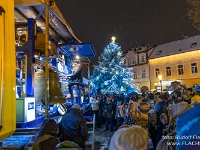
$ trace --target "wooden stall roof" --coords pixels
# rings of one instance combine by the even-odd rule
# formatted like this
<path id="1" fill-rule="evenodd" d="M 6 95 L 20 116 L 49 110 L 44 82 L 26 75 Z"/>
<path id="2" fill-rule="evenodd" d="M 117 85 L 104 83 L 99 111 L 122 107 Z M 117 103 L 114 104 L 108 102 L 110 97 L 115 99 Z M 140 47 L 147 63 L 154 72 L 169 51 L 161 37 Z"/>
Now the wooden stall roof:
<path id="1" fill-rule="evenodd" d="M 74 34 L 71 28 L 64 17 L 60 10 L 54 1 L 50 1 L 49 18 L 49 34 L 51 38 L 58 42 L 58 44 L 59 44 L 80 43 L 82 42 L 74 35 Z M 45 28 L 45 7 L 47 3 L 47 1 L 45 0 L 15 0 L 15 21 L 16 23 L 21 22 L 27 22 L 28 17 L 29 18 L 32 18 L 36 20 L 37 26 L 41 28 L 44 32 Z"/>

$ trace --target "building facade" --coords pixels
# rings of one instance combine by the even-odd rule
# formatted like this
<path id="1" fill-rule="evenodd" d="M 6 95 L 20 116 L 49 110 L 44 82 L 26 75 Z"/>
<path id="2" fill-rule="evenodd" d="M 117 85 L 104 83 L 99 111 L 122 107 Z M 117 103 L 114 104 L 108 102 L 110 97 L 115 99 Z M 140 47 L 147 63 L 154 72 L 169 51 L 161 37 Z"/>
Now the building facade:
<path id="1" fill-rule="evenodd" d="M 137 46 L 130 49 L 128 51 L 125 56 L 125 61 L 126 65 L 130 68 L 132 68 L 134 83 L 138 88 L 140 92 L 150 91 L 150 74 L 149 69 L 148 58 L 152 52 L 154 48 L 155 47 L 149 47 L 145 45 L 141 45 L 143 46 Z"/>
<path id="2" fill-rule="evenodd" d="M 199 79 L 200 71 L 200 35 L 195 36 L 185 39 L 168 43 L 156 46 L 156 47 L 152 53 L 149 58 L 150 72 L 150 89 L 154 89 L 162 84 L 162 89 L 167 89 L 171 84 L 171 82 L 176 81 L 180 82 L 180 83 L 188 88 L 188 87 L 192 87 L 195 85 L 200 85 L 200 77 Z M 162 79 L 161 81 L 158 79 L 158 75 L 162 75 Z"/>

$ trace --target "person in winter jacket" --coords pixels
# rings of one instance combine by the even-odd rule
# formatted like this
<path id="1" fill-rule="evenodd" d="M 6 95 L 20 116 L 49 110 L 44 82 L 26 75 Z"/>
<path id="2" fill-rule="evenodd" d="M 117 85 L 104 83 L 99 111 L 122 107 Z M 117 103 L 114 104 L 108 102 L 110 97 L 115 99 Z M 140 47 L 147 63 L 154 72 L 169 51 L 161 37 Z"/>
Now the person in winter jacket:
<path id="1" fill-rule="evenodd" d="M 120 109 L 122 109 L 122 102 L 120 101 L 117 102 L 116 110 L 115 117 L 117 123 L 116 126 L 117 124 L 117 129 L 123 124 L 123 120 L 122 116 L 120 112 Z"/>
<path id="2" fill-rule="evenodd" d="M 176 138 L 162 138 L 157 145 L 156 150 L 176 150 L 176 144 L 168 144 L 171 143 L 175 143 L 176 142 Z M 168 134 L 165 136 L 171 137 L 175 137 L 176 136 L 176 132 L 172 132 Z"/>
<path id="3" fill-rule="evenodd" d="M 182 94 L 183 100 L 189 104 L 191 104 L 191 100 L 192 96 L 190 95 L 188 91 L 187 91 L 183 93 Z"/>
<path id="4" fill-rule="evenodd" d="M 95 97 L 95 95 L 94 95 L 90 98 L 90 102 L 93 114 L 95 114 L 95 117 L 97 121 L 97 125 L 96 123 L 97 127 L 100 127 L 99 110 L 99 104 L 100 100 L 99 97 Z"/>
<path id="5" fill-rule="evenodd" d="M 151 138 L 153 145 L 154 149 L 156 146 L 156 136 L 157 128 L 157 124 L 158 120 L 157 122 L 157 116 L 156 112 L 152 109 L 148 112 L 148 125 L 147 126 L 150 139 Z"/>
<path id="6" fill-rule="evenodd" d="M 154 93 L 149 93 L 148 97 L 147 98 L 147 103 L 150 105 L 151 109 L 154 109 L 155 103 L 155 99 L 154 101 L 155 98 L 153 94 Z"/>
<path id="7" fill-rule="evenodd" d="M 78 104 L 74 104 L 71 109 L 70 112 L 65 114 L 61 120 L 60 124 L 63 128 L 65 132 L 66 132 L 68 136 L 64 137 L 64 141 L 67 140 L 71 141 L 77 144 L 84 150 L 85 148 L 85 142 L 88 138 L 88 129 L 85 118 L 84 118 L 80 109 L 80 106 Z"/>
<path id="8" fill-rule="evenodd" d="M 165 106 L 165 102 L 162 95 L 161 95 L 157 98 L 158 102 L 155 106 L 154 109 L 158 116 L 159 118 L 159 116 L 162 112 L 162 111 Z"/>
<path id="9" fill-rule="evenodd" d="M 196 93 L 191 99 L 193 105 L 198 103 L 199 105 L 200 101 L 200 91 L 196 92 Z"/>
<path id="10" fill-rule="evenodd" d="M 111 101 L 111 97 L 107 97 L 107 100 L 103 107 L 103 111 L 106 112 L 106 127 L 105 131 L 109 130 L 109 122 L 110 124 L 110 132 L 114 131 L 113 130 L 113 114 L 114 116 L 113 112 L 114 114 L 114 109 L 113 105 Z"/>
<path id="11" fill-rule="evenodd" d="M 199 110 L 200 107 L 195 109 L 197 110 L 195 111 L 191 111 L 192 107 L 192 105 L 191 105 L 186 102 L 182 102 L 177 104 L 176 104 L 169 106 L 168 105 L 169 117 L 169 134 L 166 135 L 166 137 L 175 137 L 177 134 L 179 137 L 183 137 L 183 136 L 187 137 L 195 135 L 198 135 L 199 127 L 199 119 L 197 119 L 197 117 L 200 111 Z M 187 150 L 189 149 L 196 150 L 200 149 L 198 145 L 193 145 L 187 144 L 189 145 L 182 144 L 178 145 L 174 144 L 167 144 L 170 143 L 179 142 L 181 143 L 186 142 L 186 143 L 190 141 L 195 143 L 196 142 L 193 138 L 189 139 L 175 138 L 162 138 L 157 145 L 156 150 L 180 150 Z M 174 126 L 176 127 L 172 130 L 170 130 L 172 124 L 176 125 Z M 187 119 L 190 118 L 189 120 Z"/>
<path id="12" fill-rule="evenodd" d="M 136 117 L 136 112 L 138 109 L 139 103 L 137 102 L 132 101 L 134 100 L 130 100 L 128 106 L 127 112 L 126 123 L 127 124 L 131 126 L 131 125 L 135 124 L 135 122 L 137 115 Z"/>
<path id="13" fill-rule="evenodd" d="M 162 113 L 159 118 L 157 131 L 156 136 L 156 147 L 158 143 L 164 134 L 164 137 L 167 133 L 164 132 L 167 127 L 168 119 L 167 115 L 164 113 Z"/>
<path id="14" fill-rule="evenodd" d="M 55 120 L 51 119 L 46 119 L 43 123 L 39 129 L 36 133 L 36 135 L 31 138 L 30 137 L 28 144 L 24 147 L 28 149 L 41 150 L 54 150 L 56 146 L 60 142 L 58 138 L 56 138 L 56 136 L 58 129 L 57 125 Z"/>

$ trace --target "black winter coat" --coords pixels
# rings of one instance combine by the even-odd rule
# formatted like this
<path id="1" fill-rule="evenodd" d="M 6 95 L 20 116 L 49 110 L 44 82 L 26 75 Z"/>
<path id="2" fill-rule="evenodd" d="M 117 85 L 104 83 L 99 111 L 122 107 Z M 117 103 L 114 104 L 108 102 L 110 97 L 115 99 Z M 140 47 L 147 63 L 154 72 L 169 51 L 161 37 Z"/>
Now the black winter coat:
<path id="1" fill-rule="evenodd" d="M 114 106 L 112 102 L 108 103 L 105 103 L 103 106 L 103 111 L 107 110 L 106 111 L 107 115 L 107 118 L 112 118 L 113 116 L 114 110 Z"/>
<path id="2" fill-rule="evenodd" d="M 78 109 L 72 108 L 69 113 L 66 113 L 63 117 L 60 123 L 69 137 L 65 137 L 67 138 L 63 140 L 69 140 L 76 143 L 77 144 L 84 149 L 85 145 L 85 142 L 88 138 L 88 129 L 85 118 L 83 116 L 80 110 Z"/>

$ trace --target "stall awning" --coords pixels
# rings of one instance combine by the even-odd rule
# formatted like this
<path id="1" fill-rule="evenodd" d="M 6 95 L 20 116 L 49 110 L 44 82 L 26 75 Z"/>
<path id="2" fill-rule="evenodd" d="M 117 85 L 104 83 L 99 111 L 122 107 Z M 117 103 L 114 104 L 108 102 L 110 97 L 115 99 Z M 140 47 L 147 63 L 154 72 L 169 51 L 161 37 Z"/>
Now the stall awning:
<path id="1" fill-rule="evenodd" d="M 74 44 L 69 44 L 63 45 L 64 48 L 66 52 L 73 56 L 74 55 L 79 55 L 81 57 L 95 57 L 96 53 L 95 55 L 95 51 L 92 43 L 78 43 Z"/>

